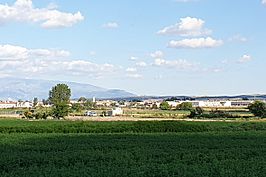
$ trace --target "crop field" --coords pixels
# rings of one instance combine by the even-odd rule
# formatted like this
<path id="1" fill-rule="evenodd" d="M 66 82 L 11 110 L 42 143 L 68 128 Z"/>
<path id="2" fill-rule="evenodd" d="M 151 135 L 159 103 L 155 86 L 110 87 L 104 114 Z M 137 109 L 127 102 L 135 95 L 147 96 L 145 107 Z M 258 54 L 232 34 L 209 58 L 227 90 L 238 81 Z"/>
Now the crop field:
<path id="1" fill-rule="evenodd" d="M 250 177 L 264 177 L 266 173 L 266 122 L 179 122 L 173 121 L 151 122 L 106 122 L 50 121 L 0 120 L 0 177 L 11 177 L 15 176 L 22 177 L 55 176 L 74 176 L 78 177 L 83 176 L 101 177 L 106 176 L 115 177 L 119 176 L 126 177 L 171 177 L 175 176 L 192 177 L 206 176 L 223 177 L 233 176 Z"/>

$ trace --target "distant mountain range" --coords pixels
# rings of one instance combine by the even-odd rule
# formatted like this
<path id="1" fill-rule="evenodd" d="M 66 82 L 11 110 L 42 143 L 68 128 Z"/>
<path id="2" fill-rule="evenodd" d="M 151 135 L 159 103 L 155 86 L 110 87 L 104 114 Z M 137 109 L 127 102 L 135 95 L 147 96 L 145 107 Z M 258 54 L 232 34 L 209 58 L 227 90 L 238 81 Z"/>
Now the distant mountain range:
<path id="1" fill-rule="evenodd" d="M 99 98 L 116 98 L 133 97 L 137 95 L 130 93 L 123 90 L 115 89 L 108 89 L 95 86 L 89 84 L 77 83 L 73 82 L 57 81 L 43 80 L 29 79 L 7 78 L 0 78 L 0 100 L 9 100 L 7 99 L 16 100 L 32 100 L 35 96 L 39 99 L 47 99 L 49 91 L 54 86 L 59 83 L 63 83 L 68 85 L 71 89 L 72 93 L 72 98 L 78 98 L 83 97 L 90 98 L 94 97 Z"/>
<path id="2" fill-rule="evenodd" d="M 245 95 L 227 96 L 137 96 L 120 98 L 118 97 L 113 99 L 116 100 L 123 100 L 130 101 L 134 100 L 137 101 L 141 101 L 151 99 L 170 100 L 198 100 L 202 101 L 211 100 L 266 100 L 266 95 L 262 94 L 257 94 L 253 95 Z"/>

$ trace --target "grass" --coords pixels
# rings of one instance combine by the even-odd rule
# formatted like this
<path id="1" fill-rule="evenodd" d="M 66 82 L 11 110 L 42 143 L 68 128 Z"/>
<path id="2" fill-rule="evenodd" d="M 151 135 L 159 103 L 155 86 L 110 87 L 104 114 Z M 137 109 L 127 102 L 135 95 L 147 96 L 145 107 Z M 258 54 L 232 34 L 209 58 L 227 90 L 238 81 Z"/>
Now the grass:
<path id="1" fill-rule="evenodd" d="M 266 122 L 177 122 L 173 121 L 151 122 L 106 122 L 36 121 L 14 120 L 0 120 L 0 177 L 37 177 L 46 176 L 53 177 L 68 176 L 78 177 L 83 176 L 100 177 L 107 176 L 114 177 L 118 176 L 125 177 L 172 177 L 176 176 L 181 177 L 196 177 L 200 176 L 211 177 L 226 177 L 230 176 L 241 177 L 264 177 L 266 173 Z"/>
<path id="2" fill-rule="evenodd" d="M 152 121 L 122 122 L 101 122 L 79 121 L 36 121 L 0 119 L 0 133 L 154 133 L 177 132 L 198 132 L 221 131 L 246 131 L 250 130 L 261 131 L 259 130 L 266 131 L 266 122 L 196 122 L 174 121 Z"/>

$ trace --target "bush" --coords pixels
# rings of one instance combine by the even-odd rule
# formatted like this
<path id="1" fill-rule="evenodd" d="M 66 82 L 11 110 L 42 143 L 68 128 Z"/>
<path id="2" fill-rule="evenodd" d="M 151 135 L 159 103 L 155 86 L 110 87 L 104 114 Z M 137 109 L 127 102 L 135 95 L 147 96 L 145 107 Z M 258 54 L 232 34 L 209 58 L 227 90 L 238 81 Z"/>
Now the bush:
<path id="1" fill-rule="evenodd" d="M 260 117 L 266 117 L 266 103 L 260 101 L 256 101 L 250 105 L 249 105 L 248 109 L 249 107 L 250 112 L 254 114 L 255 116 Z"/>
<path id="2" fill-rule="evenodd" d="M 181 104 L 177 106 L 177 109 L 181 110 L 185 110 L 188 111 L 192 110 L 193 105 L 191 104 L 193 103 L 188 102 L 185 102 L 181 103 Z"/>

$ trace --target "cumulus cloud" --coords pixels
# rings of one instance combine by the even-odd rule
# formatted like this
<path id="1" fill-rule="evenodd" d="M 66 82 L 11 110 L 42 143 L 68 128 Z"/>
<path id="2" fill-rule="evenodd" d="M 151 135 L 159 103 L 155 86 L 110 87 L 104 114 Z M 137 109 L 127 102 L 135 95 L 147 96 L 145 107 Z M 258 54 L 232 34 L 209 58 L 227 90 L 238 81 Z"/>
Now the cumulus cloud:
<path id="1" fill-rule="evenodd" d="M 266 5 L 266 0 L 262 0 L 262 4 L 265 5 Z"/>
<path id="2" fill-rule="evenodd" d="M 103 24 L 104 29 L 105 28 L 112 29 L 114 29 L 119 27 L 119 24 L 115 22 L 109 22 L 105 24 Z"/>
<path id="3" fill-rule="evenodd" d="M 249 40 L 245 37 L 239 34 L 237 34 L 233 36 L 228 39 L 230 42 L 239 42 L 243 43 L 248 41 Z"/>
<path id="4" fill-rule="evenodd" d="M 199 48 L 211 48 L 219 46 L 223 44 L 223 41 L 221 40 L 217 40 L 210 37 L 206 37 L 208 38 L 200 38 L 186 39 L 175 41 L 177 40 L 173 40 L 169 42 L 168 47 L 173 48 L 190 48 L 194 49 Z"/>
<path id="5" fill-rule="evenodd" d="M 246 63 L 252 60 L 252 57 L 249 55 L 244 55 L 237 61 L 240 63 Z"/>
<path id="6" fill-rule="evenodd" d="M 0 61 L 3 60 L 10 60 L 8 61 L 17 60 L 23 60 L 35 57 L 46 57 L 50 58 L 61 57 L 67 57 L 71 54 L 70 53 L 69 51 L 61 50 L 43 49 L 28 49 L 24 47 L 6 44 L 7 45 L 0 45 Z"/>
<path id="7" fill-rule="evenodd" d="M 144 77 L 140 74 L 135 73 L 131 74 L 129 74 L 125 75 L 129 78 L 138 79 L 140 79 Z"/>
<path id="8" fill-rule="evenodd" d="M 156 58 L 154 61 L 153 65 L 159 67 L 163 67 L 172 68 L 180 70 L 195 69 L 197 68 L 197 64 L 188 62 L 187 60 L 177 59 L 179 60 L 174 60 L 172 61 L 159 58 Z"/>
<path id="9" fill-rule="evenodd" d="M 159 51 L 156 51 L 150 54 L 151 57 L 154 58 L 161 58 L 165 55 L 164 54 L 162 51 L 158 50 Z"/>
<path id="10" fill-rule="evenodd" d="M 8 61 L 4 61 L 0 62 L 0 70 L 6 74 L 11 76 L 15 76 L 19 75 L 25 77 L 34 75 L 35 76 L 47 75 L 48 76 L 62 75 L 67 76 L 84 76 L 99 77 L 108 76 L 112 73 L 115 73 L 119 68 L 107 63 L 103 64 L 99 64 L 95 63 L 85 60 L 62 60 L 58 61 L 42 59 L 27 59 L 29 60 L 12 61 L 14 62 Z"/>
<path id="11" fill-rule="evenodd" d="M 1 4 L 0 5 L 0 23 L 5 23 L 13 21 L 20 22 L 26 22 L 37 23 L 41 25 L 41 27 L 46 28 L 50 28 L 69 27 L 83 20 L 85 19 L 79 11 L 75 13 L 68 13 L 59 11 L 54 8 L 56 8 L 55 4 L 51 9 L 51 4 L 46 8 L 35 8 L 33 5 L 32 0 L 17 0 L 13 5 Z"/>
<path id="12" fill-rule="evenodd" d="M 126 71 L 129 72 L 136 72 L 138 70 L 135 68 L 127 68 Z"/>
<path id="13" fill-rule="evenodd" d="M 63 50 L 37 49 L 30 49 L 23 47 L 19 46 L 5 45 L 0 45 L 0 67 L 1 75 L 10 76 L 20 76 L 29 77 L 34 75 L 36 77 L 43 75 L 50 76 L 60 75 L 69 76 L 89 76 L 97 78 L 105 76 L 107 77 L 114 73 L 117 73 L 122 69 L 118 67 L 108 63 L 100 64 L 94 63 L 87 60 L 72 60 L 65 58 L 70 55 L 70 52 Z M 60 60 L 57 59 L 61 56 Z"/>
<path id="14" fill-rule="evenodd" d="M 134 61 L 139 59 L 138 58 L 134 56 L 132 56 L 131 55 L 130 60 Z"/>
<path id="15" fill-rule="evenodd" d="M 158 31 L 158 34 L 163 35 L 172 35 L 189 36 L 203 36 L 211 34 L 211 30 L 204 28 L 204 26 L 205 22 L 201 19 L 194 18 L 190 17 L 186 17 L 184 18 L 180 18 L 180 22 L 170 26 L 168 26 Z"/>
<path id="16" fill-rule="evenodd" d="M 137 62 L 135 65 L 139 67 L 146 67 L 147 65 L 147 63 L 143 61 L 139 61 L 141 62 Z"/>

